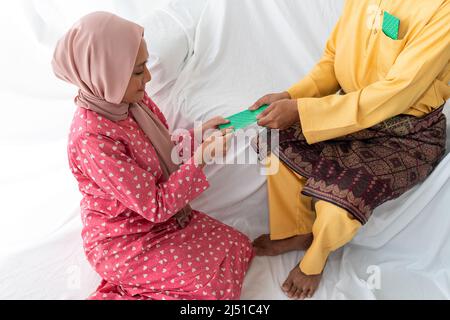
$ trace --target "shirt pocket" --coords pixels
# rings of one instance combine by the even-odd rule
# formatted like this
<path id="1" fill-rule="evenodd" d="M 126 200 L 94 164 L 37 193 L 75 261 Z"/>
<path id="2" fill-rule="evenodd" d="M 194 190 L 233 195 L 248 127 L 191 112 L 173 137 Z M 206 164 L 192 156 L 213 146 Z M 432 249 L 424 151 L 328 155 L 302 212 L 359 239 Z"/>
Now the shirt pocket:
<path id="1" fill-rule="evenodd" d="M 394 40 L 385 35 L 382 30 L 379 34 L 379 42 L 378 49 L 377 62 L 378 72 L 381 77 L 385 77 L 389 71 L 396 61 L 398 57 L 404 48 L 406 43 L 405 39 L 398 40 Z"/>

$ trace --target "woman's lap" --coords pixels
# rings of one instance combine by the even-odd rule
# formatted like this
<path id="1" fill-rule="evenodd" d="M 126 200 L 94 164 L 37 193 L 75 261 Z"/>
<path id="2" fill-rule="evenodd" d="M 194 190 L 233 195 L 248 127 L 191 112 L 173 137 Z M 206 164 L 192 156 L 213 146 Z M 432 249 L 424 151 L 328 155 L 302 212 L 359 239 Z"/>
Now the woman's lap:
<path id="1" fill-rule="evenodd" d="M 149 234 L 138 240 L 135 247 L 141 248 L 142 252 L 136 255 L 130 255 L 128 260 L 120 263 L 113 271 L 111 267 L 105 268 L 106 264 L 114 265 L 114 261 L 106 262 L 98 265 L 95 270 L 106 279 L 98 289 L 93 299 L 131 298 L 158 299 L 238 299 L 243 279 L 253 255 L 251 243 L 246 236 L 234 229 L 202 213 L 194 211 L 190 222 L 185 229 L 174 228 L 156 235 Z"/>

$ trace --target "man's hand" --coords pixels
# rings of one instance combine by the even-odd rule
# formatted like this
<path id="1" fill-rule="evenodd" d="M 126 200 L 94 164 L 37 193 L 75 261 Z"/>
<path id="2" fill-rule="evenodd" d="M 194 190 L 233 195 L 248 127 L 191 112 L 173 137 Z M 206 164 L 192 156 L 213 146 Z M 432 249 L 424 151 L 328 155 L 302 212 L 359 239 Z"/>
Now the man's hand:
<path id="1" fill-rule="evenodd" d="M 263 112 L 257 117 L 258 121 L 258 125 L 266 127 L 270 129 L 277 129 L 284 130 L 289 128 L 296 123 L 300 121 L 297 104 L 297 100 L 284 99 L 273 103 Z"/>
<path id="2" fill-rule="evenodd" d="M 286 99 L 292 99 L 287 91 L 285 92 L 284 92 L 268 94 L 257 100 L 249 109 L 250 110 L 255 111 L 253 110 L 258 110 L 261 106 L 265 105 L 269 105 L 275 102 Z"/>

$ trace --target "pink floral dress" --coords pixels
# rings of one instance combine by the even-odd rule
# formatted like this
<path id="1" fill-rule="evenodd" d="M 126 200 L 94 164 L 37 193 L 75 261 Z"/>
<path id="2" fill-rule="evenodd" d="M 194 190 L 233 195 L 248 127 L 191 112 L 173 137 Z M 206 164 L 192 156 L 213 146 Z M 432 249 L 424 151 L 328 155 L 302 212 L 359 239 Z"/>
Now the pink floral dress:
<path id="1" fill-rule="evenodd" d="M 103 279 L 102 283 L 90 299 L 239 299 L 243 280 L 253 256 L 252 246 L 248 238 L 236 230 L 200 212 L 194 210 L 186 228 L 181 228 L 173 216 L 181 209 L 207 189 L 209 184 L 201 168 L 187 162 L 166 181 L 162 181 L 162 173 L 155 149 L 131 115 L 125 120 L 117 122 L 110 121 L 92 111 L 80 108 L 75 113 L 70 132 L 68 151 L 70 167 L 79 185 L 79 189 L 82 194 L 81 211 L 83 226 L 82 236 L 86 255 L 90 264 Z M 165 117 L 147 95 L 143 102 L 167 125 Z"/>

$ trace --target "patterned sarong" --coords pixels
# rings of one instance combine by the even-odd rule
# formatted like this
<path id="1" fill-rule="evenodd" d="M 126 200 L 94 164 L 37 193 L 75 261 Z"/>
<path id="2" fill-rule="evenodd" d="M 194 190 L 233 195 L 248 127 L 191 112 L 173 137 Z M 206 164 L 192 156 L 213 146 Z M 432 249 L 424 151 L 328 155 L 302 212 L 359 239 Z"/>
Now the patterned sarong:
<path id="1" fill-rule="evenodd" d="M 400 115 L 385 121 L 371 128 L 336 139 L 310 145 L 306 141 L 299 124 L 279 132 L 280 146 L 262 146 L 265 142 L 261 140 L 253 145 L 260 153 L 262 149 L 271 151 L 296 173 L 308 179 L 302 194 L 330 202 L 345 209 L 363 224 L 367 222 L 375 208 L 388 201 L 398 197 L 427 178 L 442 159 L 445 153 L 446 133 L 446 118 L 441 108 L 422 118 L 406 115 Z"/>

